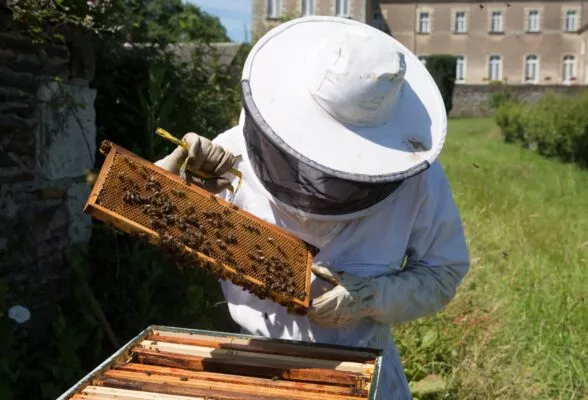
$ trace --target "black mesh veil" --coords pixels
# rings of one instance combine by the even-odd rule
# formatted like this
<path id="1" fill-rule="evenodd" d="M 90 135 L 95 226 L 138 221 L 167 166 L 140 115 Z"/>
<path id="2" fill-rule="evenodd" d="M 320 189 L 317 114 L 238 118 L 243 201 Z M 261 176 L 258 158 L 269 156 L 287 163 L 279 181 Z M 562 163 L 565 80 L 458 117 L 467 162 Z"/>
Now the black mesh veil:
<path id="1" fill-rule="evenodd" d="M 243 130 L 248 156 L 255 173 L 268 192 L 277 199 L 290 206 L 307 213 L 326 216 L 351 214 L 368 208 L 383 200 L 395 191 L 407 177 L 413 176 L 428 168 L 429 164 L 425 162 L 410 170 L 399 174 L 391 174 L 383 176 L 372 176 L 353 174 L 332 170 L 304 157 L 282 141 L 264 120 L 253 102 L 249 82 L 244 79 L 242 86 L 245 117 Z"/>

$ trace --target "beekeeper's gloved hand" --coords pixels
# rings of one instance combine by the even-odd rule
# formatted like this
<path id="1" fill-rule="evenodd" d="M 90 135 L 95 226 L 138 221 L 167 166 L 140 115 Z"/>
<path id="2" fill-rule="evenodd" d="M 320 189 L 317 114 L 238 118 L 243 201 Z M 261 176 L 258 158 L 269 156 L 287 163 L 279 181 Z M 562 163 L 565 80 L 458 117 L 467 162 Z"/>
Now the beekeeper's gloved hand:
<path id="1" fill-rule="evenodd" d="M 170 172 L 177 174 L 181 172 L 185 172 L 188 180 L 193 183 L 213 193 L 219 193 L 230 186 L 230 181 L 222 177 L 233 165 L 236 159 L 233 154 L 222 147 L 195 133 L 189 132 L 181 139 L 189 145 L 187 153 L 180 145 L 171 153 L 154 164 Z M 187 164 L 192 170 L 196 171 L 200 170 L 216 176 L 212 178 L 203 179 L 187 171 L 180 171 L 180 168 L 186 159 L 188 159 Z"/>
<path id="2" fill-rule="evenodd" d="M 378 314 L 380 296 L 377 295 L 378 290 L 382 289 L 378 284 L 377 279 L 359 277 L 345 273 L 337 273 L 330 270 L 324 266 L 316 263 L 312 268 L 313 273 L 318 277 L 332 283 L 335 287 L 322 295 L 314 299 L 307 315 L 311 319 L 318 325 L 337 328 L 341 327 L 366 317 L 374 317 Z"/>

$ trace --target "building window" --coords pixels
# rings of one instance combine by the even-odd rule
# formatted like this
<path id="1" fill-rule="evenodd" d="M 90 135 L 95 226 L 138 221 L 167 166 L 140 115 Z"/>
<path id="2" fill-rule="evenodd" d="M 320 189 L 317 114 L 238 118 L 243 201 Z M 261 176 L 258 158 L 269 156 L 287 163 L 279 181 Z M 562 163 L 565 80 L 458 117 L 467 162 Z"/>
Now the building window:
<path id="1" fill-rule="evenodd" d="M 454 30 L 455 33 L 466 33 L 467 31 L 466 18 L 466 14 L 464 11 L 460 11 L 455 13 Z"/>
<path id="2" fill-rule="evenodd" d="M 575 32 L 577 28 L 577 14 L 576 10 L 566 10 L 565 14 L 564 29 L 567 32 Z"/>
<path id="3" fill-rule="evenodd" d="M 348 17 L 349 15 L 349 0 L 335 0 L 335 12 L 336 16 L 344 17 Z"/>
<path id="4" fill-rule="evenodd" d="M 427 57 L 425 56 L 419 56 L 418 58 L 421 63 L 426 66 Z"/>
<path id="5" fill-rule="evenodd" d="M 463 56 L 457 56 L 456 65 L 456 82 L 461 83 L 465 82 L 466 66 L 465 61 L 465 57 Z"/>
<path id="6" fill-rule="evenodd" d="M 302 0 L 302 16 L 306 16 L 313 15 L 314 13 L 314 0 Z"/>
<path id="7" fill-rule="evenodd" d="M 491 15 L 490 26 L 490 32 L 494 33 L 498 33 L 503 32 L 503 16 L 501 11 L 492 11 Z"/>
<path id="8" fill-rule="evenodd" d="M 538 79 L 538 73 L 539 61 L 537 55 L 528 55 L 525 59 L 525 63 L 524 70 L 525 74 L 524 81 L 526 83 L 537 83 Z"/>
<path id="9" fill-rule="evenodd" d="M 575 57 L 571 55 L 567 55 L 563 57 L 562 76 L 562 83 L 568 84 L 575 80 Z"/>
<path id="10" fill-rule="evenodd" d="M 267 3 L 267 18 L 272 19 L 276 19 L 280 17 L 281 15 L 281 0 L 268 0 Z"/>
<path id="11" fill-rule="evenodd" d="M 497 81 L 501 80 L 502 74 L 502 60 L 501 56 L 497 55 L 492 55 L 489 57 L 488 70 L 488 79 L 491 81 Z"/>
<path id="12" fill-rule="evenodd" d="M 429 12 L 421 11 L 420 13 L 419 11 L 418 32 L 421 33 L 430 33 L 430 16 Z"/>
<path id="13" fill-rule="evenodd" d="M 527 21 L 527 31 L 530 32 L 539 32 L 540 30 L 540 15 L 538 10 L 531 10 L 528 12 Z"/>

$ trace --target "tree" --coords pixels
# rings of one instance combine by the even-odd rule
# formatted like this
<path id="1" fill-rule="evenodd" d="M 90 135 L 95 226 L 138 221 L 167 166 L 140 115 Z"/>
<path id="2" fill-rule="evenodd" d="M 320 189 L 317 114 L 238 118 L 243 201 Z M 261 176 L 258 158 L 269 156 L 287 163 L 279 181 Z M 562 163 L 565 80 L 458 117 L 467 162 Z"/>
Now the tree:
<path id="1" fill-rule="evenodd" d="M 170 43 L 199 41 L 206 42 L 221 42 L 230 41 L 219 19 L 204 12 L 196 6 L 191 4 L 185 4 L 180 0 L 132 0 L 125 3 L 125 10 L 127 30 L 132 36 L 133 42 L 145 42 Z"/>
<path id="2" fill-rule="evenodd" d="M 14 21 L 27 29 L 35 40 L 66 40 L 59 31 L 64 25 L 83 28 L 98 34 L 107 33 L 106 37 L 122 40 L 130 36 L 134 42 L 170 43 L 198 41 L 207 43 L 230 41 L 219 19 L 204 12 L 197 6 L 190 4 L 183 4 L 181 0 L 56 0 L 52 1 L 40 0 L 20 0 L 10 3 L 9 8 L 13 14 Z"/>
<path id="3" fill-rule="evenodd" d="M 452 108 L 453 103 L 452 102 L 456 76 L 456 57 L 452 55 L 432 55 L 427 57 L 426 67 L 433 78 L 439 89 L 444 102 L 447 114 L 449 114 Z"/>

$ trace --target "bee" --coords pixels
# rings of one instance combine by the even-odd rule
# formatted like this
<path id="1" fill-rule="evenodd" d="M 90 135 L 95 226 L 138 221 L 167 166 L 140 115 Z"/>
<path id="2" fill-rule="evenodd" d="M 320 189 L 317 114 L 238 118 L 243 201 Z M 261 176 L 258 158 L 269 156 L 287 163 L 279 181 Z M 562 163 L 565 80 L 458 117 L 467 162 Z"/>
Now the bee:
<path id="1" fill-rule="evenodd" d="M 233 204 L 231 204 L 230 207 L 235 210 L 239 210 L 239 207 L 237 205 Z"/>
<path id="2" fill-rule="evenodd" d="M 151 226 L 156 229 L 163 229 L 165 226 L 161 220 L 159 219 L 151 219 L 150 222 Z"/>
<path id="3" fill-rule="evenodd" d="M 184 218 L 184 222 L 187 224 L 192 225 L 198 227 L 199 225 L 197 218 L 195 216 L 191 215 Z"/>
<path id="4" fill-rule="evenodd" d="M 191 206 L 190 206 L 186 208 L 184 212 L 186 214 L 194 214 L 196 211 L 195 207 Z"/>
<path id="5" fill-rule="evenodd" d="M 149 176 L 146 185 L 145 183 L 145 188 L 149 190 L 155 191 L 159 191 L 161 188 L 161 184 L 156 180 L 155 179 L 153 175 L 151 175 L 152 176 Z"/>
<path id="6" fill-rule="evenodd" d="M 129 191 L 131 190 L 126 190 L 123 196 L 123 201 L 130 204 L 140 204 L 143 202 L 143 198 L 135 192 Z"/>
<path id="7" fill-rule="evenodd" d="M 164 213 L 168 214 L 173 212 L 175 207 L 172 202 L 168 202 L 163 205 L 162 210 Z"/>
<path id="8" fill-rule="evenodd" d="M 228 234 L 226 238 L 226 242 L 233 245 L 236 244 L 237 244 L 237 239 L 235 235 L 233 234 Z"/>
<path id="9" fill-rule="evenodd" d="M 200 248 L 200 252 L 206 255 L 211 256 L 214 254 L 212 249 L 210 245 L 208 244 L 203 244 Z"/>
<path id="10" fill-rule="evenodd" d="M 259 234 L 262 232 L 255 226 L 248 224 L 242 224 L 243 227 L 248 231 L 252 233 Z"/>
<path id="11" fill-rule="evenodd" d="M 229 256 L 227 258 L 227 263 L 232 265 L 236 265 L 236 261 L 233 257 Z"/>
<path id="12" fill-rule="evenodd" d="M 123 183 L 127 182 L 126 181 L 126 176 L 124 174 L 120 173 L 118 175 L 119 180 Z"/>
<path id="13" fill-rule="evenodd" d="M 132 169 L 136 169 L 136 166 L 133 160 L 129 159 L 127 156 L 123 156 L 123 158 L 126 164 Z"/>
<path id="14" fill-rule="evenodd" d="M 268 242 L 273 244 L 274 243 L 274 239 L 272 237 L 268 237 L 267 240 Z"/>
<path id="15" fill-rule="evenodd" d="M 230 209 L 226 208 L 223 208 L 222 213 L 226 216 L 230 215 L 231 213 Z"/>
<path id="16" fill-rule="evenodd" d="M 180 190 L 172 189 L 169 191 L 175 196 L 179 198 L 185 198 L 187 197 L 186 193 Z"/>

